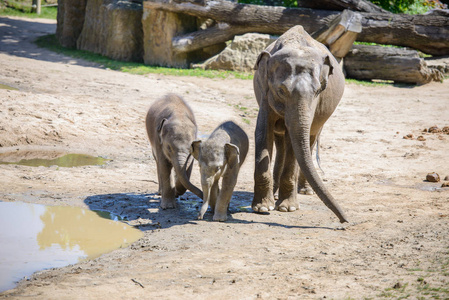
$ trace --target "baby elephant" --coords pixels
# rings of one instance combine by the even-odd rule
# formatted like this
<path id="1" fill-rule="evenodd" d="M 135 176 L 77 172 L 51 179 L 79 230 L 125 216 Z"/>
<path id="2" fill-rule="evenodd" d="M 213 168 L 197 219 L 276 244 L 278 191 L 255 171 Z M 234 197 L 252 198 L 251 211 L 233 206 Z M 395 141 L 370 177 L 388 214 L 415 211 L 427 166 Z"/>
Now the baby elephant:
<path id="1" fill-rule="evenodd" d="M 202 219 L 209 205 L 209 203 L 214 212 L 213 221 L 226 221 L 227 217 L 227 211 L 237 179 L 240 167 L 243 163 L 246 157 L 248 150 L 249 142 L 247 134 L 237 125 L 233 121 L 229 121 L 222 124 L 214 130 L 208 139 L 203 142 L 199 140 L 192 143 L 190 150 L 194 158 L 198 160 L 200 166 L 201 180 L 204 196 L 204 201 L 197 219 Z M 219 189 L 218 182 L 221 176 L 223 177 L 221 190 Z"/>
<path id="2" fill-rule="evenodd" d="M 169 94 L 153 103 L 148 112 L 146 118 L 146 127 L 148 135 L 152 148 L 153 155 L 156 161 L 159 186 L 159 191 L 162 196 L 160 207 L 163 209 L 174 208 L 176 205 L 176 197 L 184 193 L 188 189 L 202 199 L 203 193 L 195 186 L 190 181 L 190 176 L 194 160 L 189 152 L 191 143 L 196 139 L 197 127 L 193 113 L 189 106 L 178 96 L 174 94 Z M 172 171 L 174 168 L 174 175 Z"/>

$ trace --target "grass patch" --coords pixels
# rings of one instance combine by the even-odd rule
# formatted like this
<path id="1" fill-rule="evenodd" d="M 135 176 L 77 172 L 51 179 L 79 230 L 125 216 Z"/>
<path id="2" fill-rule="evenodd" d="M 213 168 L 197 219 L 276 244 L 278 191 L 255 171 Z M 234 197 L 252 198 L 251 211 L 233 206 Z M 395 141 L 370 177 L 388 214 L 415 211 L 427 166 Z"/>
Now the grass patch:
<path id="1" fill-rule="evenodd" d="M 419 267 L 419 262 L 417 267 L 408 269 L 412 275 L 415 275 L 416 280 L 407 283 L 403 283 L 400 281 L 392 287 L 384 289 L 378 296 L 378 298 L 397 299 L 409 299 L 411 295 L 415 299 L 449 299 L 449 286 L 448 284 L 449 280 L 448 276 L 449 260 L 448 253 L 445 253 L 443 257 L 437 258 L 433 263 L 431 268 L 425 269 Z"/>
<path id="2" fill-rule="evenodd" d="M 190 76 L 212 78 L 232 78 L 248 80 L 252 80 L 254 74 L 231 71 L 204 70 L 200 69 L 179 69 L 153 66 L 149 66 L 142 63 L 117 61 L 98 54 L 87 51 L 62 47 L 57 40 L 55 34 L 40 37 L 36 40 L 36 44 L 40 47 L 45 48 L 54 52 L 66 55 L 75 58 L 97 63 L 102 67 L 110 69 L 138 75 L 153 74 L 157 74 L 181 76 Z M 346 79 L 346 83 L 351 83 L 366 86 L 380 86 L 391 85 L 391 82 L 380 82 L 364 81 L 352 79 Z M 241 106 L 236 108 L 242 110 Z"/>
<path id="3" fill-rule="evenodd" d="M 57 7 L 42 7 L 41 10 L 41 14 L 32 13 L 31 10 L 31 6 L 21 6 L 23 7 L 15 8 L 8 7 L 1 9 L 0 10 L 0 16 L 13 16 L 17 17 L 36 18 L 51 19 L 56 20 L 57 16 Z"/>
<path id="4" fill-rule="evenodd" d="M 138 75 L 153 74 L 158 74 L 180 76 L 189 76 L 224 79 L 227 78 L 233 78 L 247 80 L 253 80 L 253 74 L 240 72 L 230 71 L 207 70 L 197 69 L 181 69 L 153 66 L 149 66 L 142 63 L 117 61 L 98 54 L 93 53 L 88 51 L 62 47 L 59 43 L 54 34 L 39 37 L 35 42 L 39 47 L 48 49 L 48 50 L 78 59 L 81 59 L 99 64 L 100 66 L 108 69 L 120 71 Z M 346 83 L 351 83 L 366 86 L 379 86 L 392 85 L 392 82 L 382 82 L 364 81 L 352 79 L 346 79 Z"/>
<path id="5" fill-rule="evenodd" d="M 39 37 L 36 41 L 36 44 L 40 47 L 48 49 L 57 53 L 63 54 L 77 59 L 81 59 L 100 64 L 100 66 L 108 69 L 120 71 L 132 74 L 142 75 L 149 74 L 157 74 L 181 76 L 190 76 L 212 78 L 222 78 L 253 79 L 253 74 L 240 72 L 228 71 L 205 70 L 199 69 L 181 69 L 151 66 L 146 65 L 142 63 L 117 61 L 98 54 L 87 51 L 61 47 L 54 34 Z"/>
<path id="6" fill-rule="evenodd" d="M 388 81 L 369 81 L 353 79 L 347 79 L 349 78 L 345 79 L 346 83 L 356 84 L 358 85 L 370 87 L 378 86 L 380 87 L 389 85 L 393 85 L 395 83 Z"/>

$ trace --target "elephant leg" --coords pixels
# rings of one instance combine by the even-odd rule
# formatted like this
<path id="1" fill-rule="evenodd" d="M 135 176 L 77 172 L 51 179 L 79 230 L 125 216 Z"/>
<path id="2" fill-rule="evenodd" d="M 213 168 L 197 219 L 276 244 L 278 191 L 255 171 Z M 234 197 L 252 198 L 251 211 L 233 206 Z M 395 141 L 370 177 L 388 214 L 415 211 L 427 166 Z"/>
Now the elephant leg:
<path id="1" fill-rule="evenodd" d="M 160 208 L 164 209 L 176 208 L 176 197 L 174 179 L 172 173 L 172 166 L 170 162 L 165 158 L 160 158 L 157 164 L 158 176 L 160 181 L 159 183 L 161 191 L 161 201 Z"/>
<path id="2" fill-rule="evenodd" d="M 210 205 L 212 212 L 216 212 L 215 211 L 217 200 L 219 196 L 220 191 L 219 186 L 219 181 L 217 180 L 215 180 L 211 188 L 210 201 Z"/>
<path id="3" fill-rule="evenodd" d="M 198 220 L 202 220 L 209 206 L 210 201 L 210 197 L 211 189 L 209 188 L 205 188 L 204 187 L 203 192 L 204 197 L 202 206 L 198 215 Z"/>
<path id="4" fill-rule="evenodd" d="M 299 202 L 297 198 L 297 186 L 299 169 L 290 140 L 290 137 L 286 132 L 285 137 L 285 161 L 281 176 L 280 177 L 279 198 L 276 204 L 276 208 L 280 211 L 285 212 L 289 212 L 296 211 L 299 207 Z"/>
<path id="5" fill-rule="evenodd" d="M 271 169 L 271 163 L 270 163 L 272 155 L 274 134 L 273 130 L 274 128 L 274 122 L 268 118 L 269 116 L 268 112 L 269 108 L 261 105 L 258 116 L 255 132 L 255 160 L 254 183 L 254 194 L 252 204 L 252 209 L 256 212 L 261 212 L 259 213 L 267 212 L 274 209 L 273 180 Z"/>
<path id="6" fill-rule="evenodd" d="M 227 169 L 223 175 L 222 184 L 222 188 L 218 195 L 217 201 L 215 205 L 215 210 L 213 218 L 214 221 L 227 221 L 227 213 L 228 209 L 237 180 L 238 175 L 240 167 L 238 165 L 233 167 L 233 169 Z"/>
<path id="7" fill-rule="evenodd" d="M 313 195 L 314 193 L 313 189 L 307 181 L 303 173 L 301 171 L 299 176 L 298 183 L 298 193 L 306 195 Z M 313 152 L 313 148 L 314 148 L 317 142 L 321 130 L 320 130 L 317 135 L 311 135 L 310 138 L 310 145 L 311 153 Z"/>
<path id="8" fill-rule="evenodd" d="M 277 193 L 279 188 L 280 178 L 283 167 L 284 169 L 285 153 L 285 146 L 284 135 L 282 134 L 275 134 L 274 136 L 274 140 L 276 148 L 276 154 L 274 166 L 273 171 L 273 178 L 274 182 L 273 187 L 273 194 Z"/>
<path id="9" fill-rule="evenodd" d="M 307 181 L 305 177 L 301 171 L 300 173 L 298 183 L 298 193 L 306 195 L 313 195 L 314 193 L 313 189 Z"/>
<path id="10" fill-rule="evenodd" d="M 158 182 L 158 195 L 162 195 L 162 187 L 161 185 L 162 181 L 161 176 L 161 172 L 159 168 L 159 162 L 156 155 L 154 151 L 154 149 L 152 149 L 152 154 L 154 159 L 156 163 L 157 168 Z"/>

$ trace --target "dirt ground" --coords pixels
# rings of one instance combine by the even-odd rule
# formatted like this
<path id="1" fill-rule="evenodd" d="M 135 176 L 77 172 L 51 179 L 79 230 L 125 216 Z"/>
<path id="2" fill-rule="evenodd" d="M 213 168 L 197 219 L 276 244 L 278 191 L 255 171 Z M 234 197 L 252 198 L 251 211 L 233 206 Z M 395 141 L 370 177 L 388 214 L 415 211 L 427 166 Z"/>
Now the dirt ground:
<path id="1" fill-rule="evenodd" d="M 251 210 L 254 162 L 254 137 L 257 109 L 251 80 L 215 79 L 153 75 L 138 76 L 105 69 L 98 65 L 56 54 L 35 46 L 32 42 L 37 36 L 56 32 L 54 21 L 0 17 L 0 82 L 19 90 L 0 90 L 0 152 L 14 151 L 28 157 L 51 152 L 84 153 L 103 156 L 112 160 L 105 166 L 66 168 L 0 165 L 0 200 L 101 209 L 127 217 L 130 223 L 144 231 L 144 237 L 130 246 L 105 254 L 98 258 L 62 268 L 41 271 L 18 283 L 17 287 L 0 294 L 1 299 L 151 299 L 303 299 L 428 298 L 449 299 L 449 189 L 425 180 L 427 173 L 437 172 L 442 179 L 449 174 L 448 154 L 449 135 L 441 133 L 422 133 L 424 128 L 449 126 L 449 81 L 418 86 L 367 86 L 347 84 L 342 102 L 323 130 L 320 151 L 324 182 L 349 217 L 351 223 L 342 225 L 316 196 L 300 195 L 301 210 L 291 213 L 254 214 Z M 183 96 L 194 110 L 201 135 L 207 135 L 222 121 L 231 119 L 239 123 L 250 136 L 250 152 L 239 176 L 227 222 L 213 222 L 211 212 L 206 213 L 205 220 L 195 220 L 201 200 L 189 192 L 178 201 L 178 209 L 158 210 L 157 175 L 144 125 L 144 118 L 150 103 L 169 92 L 174 92 Z M 191 181 L 200 186 L 197 163 Z M 403 139 L 410 133 L 414 138 Z"/>

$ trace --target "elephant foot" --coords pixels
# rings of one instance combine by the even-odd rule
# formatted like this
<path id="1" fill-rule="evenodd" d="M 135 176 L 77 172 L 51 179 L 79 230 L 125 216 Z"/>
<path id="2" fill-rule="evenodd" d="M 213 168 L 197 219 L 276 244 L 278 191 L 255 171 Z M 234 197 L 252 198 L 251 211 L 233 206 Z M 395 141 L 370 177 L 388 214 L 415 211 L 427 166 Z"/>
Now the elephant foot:
<path id="1" fill-rule="evenodd" d="M 299 193 L 305 195 L 313 195 L 314 193 L 313 189 L 309 186 L 305 187 L 300 187 L 299 189 Z"/>
<path id="2" fill-rule="evenodd" d="M 171 200 L 166 200 L 162 199 L 160 205 L 160 206 L 163 210 L 167 209 L 171 209 L 176 208 L 176 201 L 175 199 Z"/>
<path id="3" fill-rule="evenodd" d="M 225 213 L 226 214 L 221 214 L 215 213 L 213 217 L 213 221 L 218 221 L 223 222 L 227 220 L 227 214 Z"/>
<path id="4" fill-rule="evenodd" d="M 293 212 L 299 209 L 299 203 L 296 201 L 287 199 L 279 203 L 277 203 L 277 210 L 283 212 Z"/>
<path id="5" fill-rule="evenodd" d="M 297 210 L 297 208 L 293 206 L 286 208 L 288 207 L 281 206 L 283 207 L 279 207 L 278 210 L 282 212 L 293 212 Z"/>
<path id="6" fill-rule="evenodd" d="M 252 205 L 252 209 L 257 213 L 266 213 L 270 211 L 274 210 L 274 204 L 263 203 L 259 203 L 255 205 Z"/>

